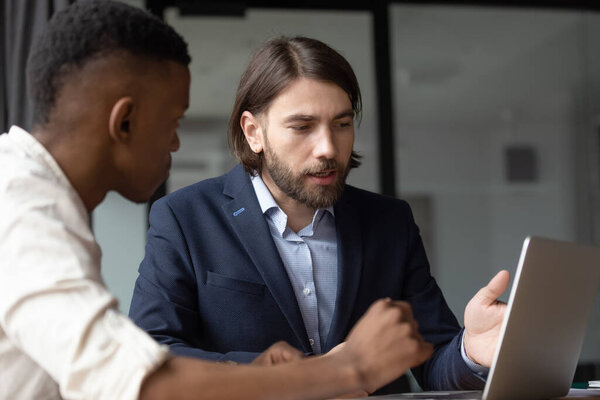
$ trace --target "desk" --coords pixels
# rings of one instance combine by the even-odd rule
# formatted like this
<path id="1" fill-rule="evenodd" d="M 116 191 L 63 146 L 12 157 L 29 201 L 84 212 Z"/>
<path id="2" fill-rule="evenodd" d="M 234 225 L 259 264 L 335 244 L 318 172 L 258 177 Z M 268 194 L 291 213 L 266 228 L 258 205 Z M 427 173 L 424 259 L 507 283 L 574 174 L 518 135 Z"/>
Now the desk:
<path id="1" fill-rule="evenodd" d="M 399 394 L 379 396 L 374 396 L 363 399 L 367 400 L 375 399 L 398 400 L 449 400 L 453 399 L 472 400 L 480 400 L 482 392 L 464 391 L 466 392 L 432 392 L 410 393 Z M 566 397 L 557 398 L 554 400 L 569 399 L 584 399 L 588 400 L 595 399 L 600 399 L 600 389 L 571 389 Z"/>
<path id="2" fill-rule="evenodd" d="M 584 399 L 582 398 L 589 399 L 600 399 L 600 389 L 571 389 L 568 396 L 560 398 L 561 399 L 568 399 L 566 398 L 573 399 Z"/>

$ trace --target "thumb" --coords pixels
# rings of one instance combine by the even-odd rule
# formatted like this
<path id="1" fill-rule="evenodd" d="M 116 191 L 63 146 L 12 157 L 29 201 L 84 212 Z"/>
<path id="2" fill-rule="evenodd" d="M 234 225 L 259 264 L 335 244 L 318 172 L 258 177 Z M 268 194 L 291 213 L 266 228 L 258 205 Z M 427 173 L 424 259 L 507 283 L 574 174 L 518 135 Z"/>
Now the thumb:
<path id="1" fill-rule="evenodd" d="M 303 358 L 304 354 L 298 350 L 290 347 L 290 348 L 286 349 L 282 352 L 282 356 L 283 360 L 287 362 Z"/>
<path id="2" fill-rule="evenodd" d="M 489 282 L 486 286 L 479 290 L 476 296 L 481 304 L 490 305 L 494 303 L 497 299 L 500 296 L 507 290 L 510 280 L 510 273 L 506 270 L 502 270 L 495 275 Z"/>

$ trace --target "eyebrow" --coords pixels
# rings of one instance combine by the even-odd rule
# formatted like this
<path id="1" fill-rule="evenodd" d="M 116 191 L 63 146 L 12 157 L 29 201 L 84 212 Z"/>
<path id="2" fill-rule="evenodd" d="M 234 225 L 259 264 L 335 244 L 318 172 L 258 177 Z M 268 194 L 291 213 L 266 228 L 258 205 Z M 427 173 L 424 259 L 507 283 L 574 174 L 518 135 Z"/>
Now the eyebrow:
<path id="1" fill-rule="evenodd" d="M 283 122 L 287 123 L 299 121 L 312 121 L 317 119 L 315 116 L 306 114 L 294 114 L 285 118 Z M 334 116 L 333 120 L 341 119 L 342 118 L 349 117 L 354 118 L 355 114 L 353 110 L 349 110 L 338 114 Z"/>

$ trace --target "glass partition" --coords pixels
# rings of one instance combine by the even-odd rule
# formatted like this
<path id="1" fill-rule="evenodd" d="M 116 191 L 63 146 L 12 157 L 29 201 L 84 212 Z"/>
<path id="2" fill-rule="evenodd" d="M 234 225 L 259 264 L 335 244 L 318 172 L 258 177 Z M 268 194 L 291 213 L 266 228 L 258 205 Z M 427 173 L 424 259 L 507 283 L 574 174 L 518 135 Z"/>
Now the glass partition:
<path id="1" fill-rule="evenodd" d="M 393 60 L 397 184 L 401 196 L 427 206 L 416 216 L 429 234 L 426 244 L 433 272 L 459 320 L 470 297 L 500 269 L 507 268 L 514 274 L 524 237 L 534 235 L 587 243 L 599 240 L 592 215 L 598 206 L 589 200 L 597 194 L 598 156 L 598 136 L 588 126 L 599 106 L 597 88 L 590 84 L 598 74 L 591 70 L 590 57 L 597 57 L 590 44 L 598 35 L 598 16 L 575 11 L 464 6 L 398 5 L 391 6 L 391 36 Z M 582 358 L 600 359 L 600 335 L 599 312 L 597 307 Z"/>

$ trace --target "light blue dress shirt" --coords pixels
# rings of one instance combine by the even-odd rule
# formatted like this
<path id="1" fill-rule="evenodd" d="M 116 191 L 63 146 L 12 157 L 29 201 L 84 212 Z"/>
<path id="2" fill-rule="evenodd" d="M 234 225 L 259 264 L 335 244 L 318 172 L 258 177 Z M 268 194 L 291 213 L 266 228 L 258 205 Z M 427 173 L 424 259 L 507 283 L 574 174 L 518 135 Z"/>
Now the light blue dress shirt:
<path id="1" fill-rule="evenodd" d="M 299 306 L 314 354 L 320 354 L 328 335 L 333 315 L 337 293 L 337 240 L 333 207 L 316 210 L 311 223 L 296 233 L 287 226 L 287 216 L 277 204 L 262 179 L 258 175 L 250 177 L 262 211 L 266 218 L 271 234 L 287 272 Z M 461 336 L 461 355 L 468 367 L 479 376 L 486 377 L 489 369 L 471 361 L 466 354 Z"/>
<path id="2" fill-rule="evenodd" d="M 320 354 L 329 332 L 334 310 L 337 293 L 337 240 L 333 207 L 322 209 L 316 211 L 310 224 L 296 233 L 287 226 L 287 216 L 276 203 L 267 187 L 259 176 L 253 176 L 252 183 L 260 205 L 269 227 L 272 237 L 280 255 L 293 288 L 294 292 L 314 354 Z"/>

